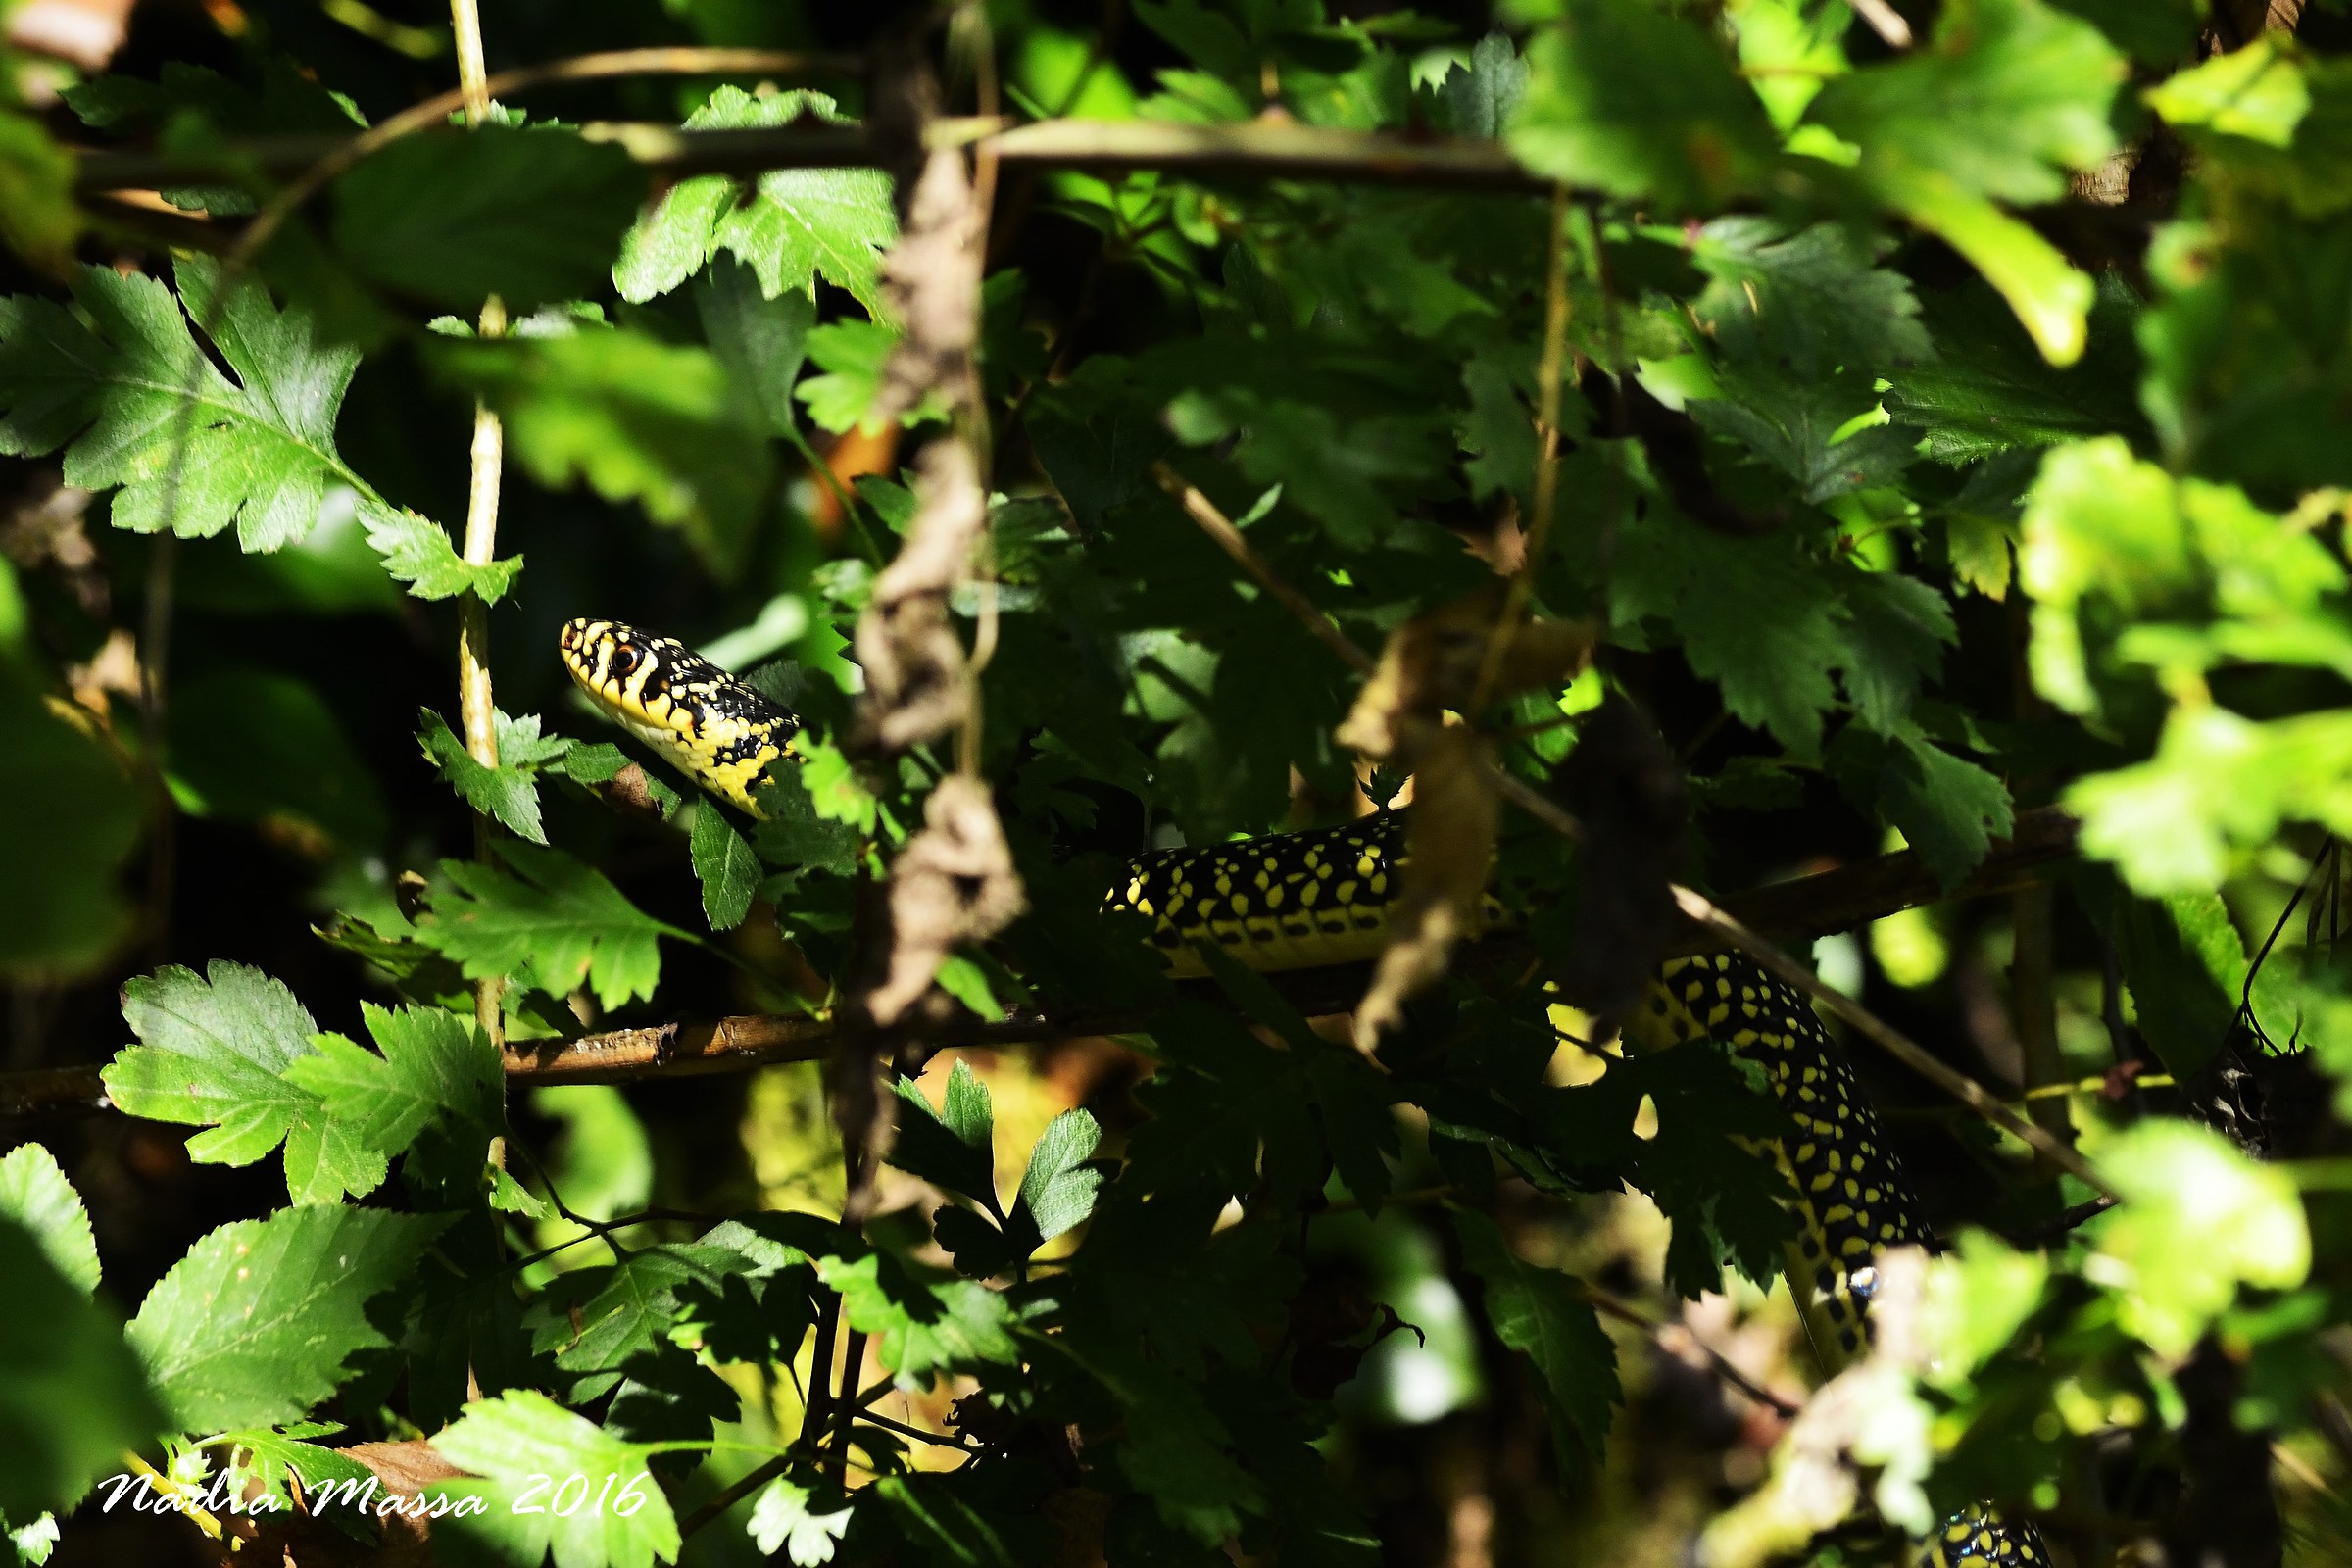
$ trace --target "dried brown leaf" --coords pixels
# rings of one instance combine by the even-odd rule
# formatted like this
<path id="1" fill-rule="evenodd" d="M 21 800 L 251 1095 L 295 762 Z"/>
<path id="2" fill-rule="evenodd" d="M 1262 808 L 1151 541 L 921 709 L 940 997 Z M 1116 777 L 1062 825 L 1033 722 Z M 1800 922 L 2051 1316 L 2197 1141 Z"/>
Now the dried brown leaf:
<path id="1" fill-rule="evenodd" d="M 1342 743 L 1379 758 L 1410 762 L 1403 753 L 1409 718 L 1435 722 L 1446 710 L 1461 711 L 1471 708 L 1505 589 L 1497 582 L 1407 623 L 1392 634 L 1338 736 Z M 1492 696 L 1504 699 L 1524 691 L 1561 685 L 1585 665 L 1595 638 L 1592 623 L 1535 619 L 1514 627 L 1497 667 Z"/>
<path id="2" fill-rule="evenodd" d="M 1366 1053 L 1400 1019 L 1404 1001 L 1442 976 L 1454 946 L 1481 931 L 1485 889 L 1494 850 L 1498 813 L 1492 741 L 1463 725 L 1442 729 L 1414 749 L 1414 804 L 1409 818 L 1401 897 L 1390 913 L 1390 936 L 1367 991 L 1355 1013 L 1355 1042 Z"/>
<path id="3" fill-rule="evenodd" d="M 892 868 L 888 905 L 891 946 L 883 979 L 865 996 L 865 1009 L 876 1023 L 888 1028 L 928 992 L 942 962 L 959 943 L 984 941 L 1011 922 L 1027 906 L 989 790 L 980 782 L 959 774 L 941 780 L 925 802 L 925 829 L 905 845 Z"/>
<path id="4" fill-rule="evenodd" d="M 961 151 L 942 149 L 929 153 L 908 203 L 905 227 L 881 263 L 881 283 L 885 302 L 905 333 L 887 365 L 869 422 L 894 422 L 936 389 L 955 402 L 968 397 L 974 347 L 977 343 L 985 216 L 978 208 Z"/>

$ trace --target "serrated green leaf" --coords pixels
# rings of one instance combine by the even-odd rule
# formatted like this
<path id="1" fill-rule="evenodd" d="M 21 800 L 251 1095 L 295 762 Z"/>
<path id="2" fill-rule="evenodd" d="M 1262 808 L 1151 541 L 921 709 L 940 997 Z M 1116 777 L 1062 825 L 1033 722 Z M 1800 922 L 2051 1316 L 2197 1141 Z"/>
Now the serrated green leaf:
<path id="1" fill-rule="evenodd" d="M 86 1297 L 95 1294 L 102 1273 L 88 1215 L 79 1195 L 44 1145 L 27 1143 L 0 1157 L 0 1216 L 24 1226 L 38 1242 L 56 1270 Z"/>
<path id="2" fill-rule="evenodd" d="M 215 959 L 205 977 L 175 965 L 124 984 L 122 1013 L 141 1043 L 120 1052 L 103 1073 L 110 1097 L 127 1114 L 212 1127 L 188 1141 L 190 1156 L 200 1162 L 242 1165 L 260 1160 L 283 1143 L 289 1195 L 298 1202 L 336 1202 L 344 1194 L 365 1195 L 382 1184 L 387 1168 L 384 1156 L 352 1128 L 335 1123 L 318 1097 L 283 1076 L 292 1061 L 315 1053 L 316 1024 L 286 987 L 254 968 Z"/>
<path id="3" fill-rule="evenodd" d="M 2051 364 L 2068 365 L 2081 355 L 2092 285 L 2038 235 L 1993 204 L 2051 202 L 2065 193 L 2067 171 L 2094 167 L 2115 147 L 2109 110 L 2128 64 L 2093 26 L 2034 0 L 1958 0 L 1942 8 L 1926 46 L 1830 80 L 1812 102 L 1807 117 L 1861 149 L 1857 173 L 1890 206 L 1960 250 L 2002 294 Z"/>
<path id="4" fill-rule="evenodd" d="M 1838 370 L 1876 371 L 1934 357 L 1935 349 L 1919 318 L 1920 307 L 1907 277 L 1874 265 L 1873 251 L 1843 224 L 1822 223 L 1794 231 L 1767 217 L 1741 216 L 1718 219 L 1700 230 L 1691 247 L 1691 259 L 1711 279 L 1691 308 L 1727 359 L 1771 361 L 1804 381 Z"/>
<path id="5" fill-rule="evenodd" d="M 789 289 L 808 293 L 818 277 L 856 296 L 870 314 L 880 315 L 879 254 L 898 232 L 887 175 L 865 169 L 772 170 L 760 178 L 755 196 L 745 201 L 727 175 L 700 175 L 679 182 L 624 238 L 612 279 L 623 298 L 641 303 L 677 286 L 721 251 L 730 251 L 756 272 L 763 294 L 771 299 Z M 722 86 L 684 122 L 689 129 L 776 126 L 804 117 L 830 123 L 849 124 L 825 94 L 798 89 L 757 98 L 734 86 Z"/>
<path id="6" fill-rule="evenodd" d="M 371 1053 L 338 1034 L 315 1035 L 316 1054 L 290 1061 L 283 1074 L 288 1081 L 318 1096 L 328 1115 L 352 1136 L 388 1157 L 402 1153 L 434 1122 L 472 1122 L 478 1129 L 487 1154 L 487 1138 L 503 1123 L 504 1070 L 496 1047 L 465 1021 L 443 1009 L 411 1007 L 388 1010 L 364 1002 L 361 1013 L 378 1053 Z"/>
<path id="7" fill-rule="evenodd" d="M 536 984 L 553 996 L 564 996 L 586 980 L 606 1008 L 652 994 L 660 975 L 659 938 L 690 939 L 689 934 L 643 914 L 603 875 L 557 850 L 509 844 L 498 851 L 509 870 L 478 862 L 443 860 L 429 896 L 433 918 L 418 927 L 418 940 L 458 962 L 469 979 L 512 975 L 527 967 Z"/>
<path id="8" fill-rule="evenodd" d="M 993 1212 L 1002 1213 L 994 1179 L 993 1115 L 988 1090 L 960 1057 L 955 1062 L 943 1098 L 943 1108 L 935 1111 L 916 1080 L 900 1077 L 894 1086 L 904 1109 L 889 1157 L 890 1162 L 942 1188 L 979 1200 Z"/>
<path id="9" fill-rule="evenodd" d="M 2175 74 L 2142 94 L 2147 104 L 2172 124 L 2197 127 L 2282 148 L 2292 144 L 2296 127 L 2311 109 L 2311 95 L 2289 32 L 2263 32 L 2241 47 Z"/>
<path id="10" fill-rule="evenodd" d="M 653 1246 L 629 1253 L 614 1265 L 578 1270 L 564 1275 L 527 1315 L 536 1352 L 553 1353 L 558 1367 L 588 1376 L 571 1393 L 575 1403 L 598 1397 L 617 1382 L 620 1369 L 634 1358 L 657 1349 L 679 1317 L 678 1290 L 691 1287 L 717 1293 L 727 1275 L 746 1271 L 753 1263 L 740 1250 L 694 1243 Z"/>
<path id="11" fill-rule="evenodd" d="M 150 1292 L 127 1332 L 164 1402 L 184 1430 L 203 1431 L 281 1425 L 298 1419 L 341 1386 L 351 1354 L 388 1343 L 364 1313 L 368 1301 L 407 1276 L 425 1247 L 449 1224 L 449 1216 L 402 1215 L 378 1209 L 306 1205 L 220 1227 L 204 1237 Z"/>
<path id="12" fill-rule="evenodd" d="M 492 605 L 504 596 L 522 567 L 523 558 L 519 554 L 477 566 L 463 560 L 440 525 L 414 512 L 365 500 L 358 506 L 368 543 L 382 559 L 385 571 L 415 597 L 430 601 L 447 599 L 470 592 Z"/>
<path id="13" fill-rule="evenodd" d="M 546 844 L 536 785 L 536 773 L 559 763 L 574 744 L 564 737 L 541 736 L 541 717 L 532 713 L 514 719 L 499 710 L 492 711 L 499 763 L 494 767 L 481 764 L 436 711 L 420 709 L 418 738 L 425 758 L 474 809 L 493 816 L 518 836 L 534 844 Z"/>
<path id="14" fill-rule="evenodd" d="M 1744 722 L 1768 728 L 1797 756 L 1809 756 L 1818 747 L 1823 713 L 1835 698 L 1831 677 L 1844 651 L 1838 597 L 1819 567 L 1802 557 L 1786 537 L 1735 541 L 1665 517 L 1625 531 L 1618 546 L 1612 613 L 1621 622 L 1660 614 L 1681 634 L 1686 659 L 1696 673 L 1719 683 L 1728 709 Z"/>
<path id="15" fill-rule="evenodd" d="M 792 392 L 806 359 L 808 337 L 815 321 L 816 304 L 809 293 L 791 289 L 763 298 L 753 271 L 731 258 L 715 261 L 696 289 L 695 300 L 707 343 L 732 379 L 745 402 L 760 411 L 771 434 L 789 435 L 798 428 Z"/>
<path id="16" fill-rule="evenodd" d="M 820 1512 L 810 1506 L 823 1483 L 813 1475 L 806 1482 L 780 1475 L 760 1493 L 747 1526 L 751 1537 L 762 1553 L 772 1555 L 781 1550 L 797 1568 L 815 1568 L 832 1560 L 837 1544 L 846 1534 L 853 1511 L 844 1497 L 840 1508 Z"/>
<path id="17" fill-rule="evenodd" d="M 1459 1208 L 1451 1214 L 1467 1267 L 1483 1281 L 1488 1316 L 1503 1345 L 1526 1355 L 1537 1376 L 1537 1391 L 1552 1422 L 1555 1443 L 1563 1457 L 1576 1446 L 1596 1457 L 1602 1452 L 1613 1405 L 1621 1399 L 1613 1347 L 1593 1307 L 1577 1293 L 1572 1277 L 1522 1261 L 1492 1218 Z"/>
<path id="18" fill-rule="evenodd" d="M 1841 663 L 1844 686 L 1862 723 L 1882 733 L 1892 734 L 1906 720 L 1923 680 L 1938 671 L 1944 647 L 1958 640 L 1948 602 L 1934 587 L 1898 573 L 1865 573 L 1848 582 L 1845 594 L 1847 654 Z"/>
<path id="19" fill-rule="evenodd" d="M 873 1337 L 874 1354 L 902 1388 L 911 1391 L 928 1387 L 939 1374 L 983 1363 L 1013 1364 L 1019 1349 L 1009 1332 L 1011 1317 L 1003 1296 L 971 1280 L 952 1280 L 934 1283 L 918 1279 L 888 1253 L 870 1252 L 857 1258 L 823 1257 L 817 1263 L 820 1278 L 841 1295 L 849 1326 Z"/>
<path id="20" fill-rule="evenodd" d="M 1528 46 L 1528 86 L 1505 135 L 1513 154 L 1538 173 L 1628 198 L 1646 198 L 1673 213 L 1711 210 L 1759 181 L 1773 161 L 1774 137 L 1757 99 L 1719 50 L 1696 25 L 1635 0 L 1566 0 L 1557 24 L 1539 31 Z"/>
<path id="21" fill-rule="evenodd" d="M 1051 1240 L 1084 1221 L 1092 1212 L 1103 1179 L 1102 1172 L 1085 1166 L 1100 1144 L 1101 1131 L 1094 1117 L 1083 1109 L 1075 1108 L 1058 1113 L 1033 1146 L 1021 1183 L 1018 1203 L 1034 1225 L 1040 1242 Z"/>
<path id="22" fill-rule="evenodd" d="M 123 1344 L 119 1317 L 56 1269 L 42 1241 L 10 1217 L 0 1214 L 0 1275 L 9 1285 L 0 1295 L 0 1448 L 9 1458 L 0 1467 L 0 1514 L 25 1520 L 73 1507 L 92 1482 L 119 1469 L 123 1451 L 145 1448 L 168 1425 L 137 1359 Z"/>
<path id="23" fill-rule="evenodd" d="M 1495 138 L 1504 134 L 1526 93 L 1529 71 L 1507 34 L 1492 31 L 1471 48 L 1467 67 L 1457 62 L 1448 72 L 1441 88 L 1451 122 L 1451 127 L 1456 135 Z"/>
<path id="24" fill-rule="evenodd" d="M 351 348 L 318 345 L 305 312 L 276 310 L 257 285 L 244 281 L 220 297 L 219 264 L 197 257 L 176 264 L 177 299 L 155 279 L 91 266 L 74 276 L 76 315 L 46 301 L 18 296 L 0 304 L 0 452 L 35 457 L 64 447 L 65 482 L 96 491 L 117 489 L 112 520 L 132 531 L 153 532 L 169 523 L 180 537 L 210 537 L 234 524 L 243 549 L 272 552 L 310 532 L 330 482 L 373 494 L 337 456 L 333 436 L 336 415 L 359 357 Z M 198 349 L 190 321 L 204 322 L 234 381 Z"/>
<path id="25" fill-rule="evenodd" d="M 753 842 L 762 861 L 782 868 L 820 870 L 836 876 L 848 876 L 856 870 L 861 834 L 856 825 L 822 814 L 812 795 L 806 770 L 773 769 L 757 797 L 765 818 L 753 830 Z"/>
<path id="26" fill-rule="evenodd" d="M 280 1429 L 265 1428 L 237 1430 L 220 1434 L 213 1441 L 228 1450 L 233 1475 L 258 1483 L 264 1494 L 290 1507 L 299 1506 L 289 1480 L 299 1480 L 305 1494 L 316 1494 L 327 1486 L 345 1483 L 364 1490 L 375 1474 L 364 1464 L 342 1452 L 303 1440 L 335 1434 L 340 1428 L 331 1424 L 305 1421 Z"/>
<path id="27" fill-rule="evenodd" d="M 499 295 L 512 311 L 592 296 L 601 290 L 644 190 L 644 177 L 620 146 L 584 140 L 575 129 L 548 127 L 516 128 L 491 122 L 468 131 L 451 130 L 401 137 L 359 164 L 334 184 L 334 243 L 350 267 L 373 281 L 435 304 L 473 312 L 486 296 Z"/>
<path id="28" fill-rule="evenodd" d="M 488 1516 L 506 1515 L 523 1550 L 521 1560 L 540 1562 L 552 1548 L 556 1568 L 650 1568 L 653 1561 L 674 1562 L 681 1543 L 676 1522 L 662 1488 L 648 1476 L 653 1449 L 620 1440 L 532 1390 L 512 1390 L 497 1398 L 472 1402 L 459 1421 L 430 1440 L 434 1448 L 453 1464 L 486 1480 L 486 1484 L 443 1484 L 438 1490 L 451 1496 L 483 1495 L 489 1499 Z M 548 1477 L 584 1477 L 588 1497 L 610 1497 L 606 1505 L 563 1513 L 551 1509 L 519 1515 L 513 1513 L 527 1488 L 545 1494 Z"/>
<path id="29" fill-rule="evenodd" d="M 715 805 L 707 799 L 697 806 L 690 832 L 690 857 L 701 887 L 704 911 L 713 931 L 729 930 L 742 923 L 765 872 L 761 863 L 742 835 L 723 817 Z"/>

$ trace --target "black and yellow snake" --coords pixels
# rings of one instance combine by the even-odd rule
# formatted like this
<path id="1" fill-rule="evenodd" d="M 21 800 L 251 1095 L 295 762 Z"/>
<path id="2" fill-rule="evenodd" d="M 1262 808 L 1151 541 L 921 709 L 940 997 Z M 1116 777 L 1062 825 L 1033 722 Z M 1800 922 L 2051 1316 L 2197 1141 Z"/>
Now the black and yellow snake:
<path id="1" fill-rule="evenodd" d="M 1835 1372 L 1862 1350 L 1881 1249 L 1930 1240 L 1909 1185 L 1844 1057 L 1804 996 L 1740 956 L 1713 955 L 1664 963 L 1624 1032 L 1635 1047 L 1655 1048 L 1709 1035 L 1763 1067 L 1793 1131 L 1773 1150 L 1795 1194 L 1800 1229 L 1788 1246 L 1788 1276 L 1821 1359 Z M 1271 970 L 1351 961 L 1376 956 L 1385 941 L 1404 848 L 1402 821 L 1386 813 L 1343 825 L 1204 848 L 1156 852 L 1132 862 L 1105 905 L 1148 916 L 1173 974 L 1202 973 L 1193 943 L 1210 941 L 1252 968 Z M 757 816 L 752 788 L 801 726 L 785 709 L 676 642 L 608 620 L 575 618 L 561 629 L 560 649 L 572 679 L 602 710 L 718 799 Z M 1948 1522 L 1921 1554 L 1931 1568 L 2031 1568 L 2050 1560 L 2034 1528 L 1972 1507 Z"/>

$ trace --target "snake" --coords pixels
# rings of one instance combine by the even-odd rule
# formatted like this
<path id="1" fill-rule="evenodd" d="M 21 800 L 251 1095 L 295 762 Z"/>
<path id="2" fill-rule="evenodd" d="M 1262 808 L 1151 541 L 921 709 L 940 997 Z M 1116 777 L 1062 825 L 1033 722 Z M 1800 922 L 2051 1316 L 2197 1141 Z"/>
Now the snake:
<path id="1" fill-rule="evenodd" d="M 1649 1051 L 1708 1037 L 1760 1066 L 1789 1128 L 1768 1150 L 1791 1193 L 1797 1232 L 1787 1244 L 1787 1277 L 1818 1357 L 1833 1375 L 1865 1353 L 1879 1254 L 1887 1248 L 1934 1244 L 1907 1177 L 1846 1057 L 1803 994 L 1741 956 L 1720 953 L 1666 959 L 1620 1029 L 1629 1046 Z M 1212 944 L 1248 967 L 1265 972 L 1367 960 L 1385 946 L 1406 858 L 1404 815 L 1387 810 L 1341 824 L 1201 847 L 1156 850 L 1128 862 L 1104 896 L 1103 910 L 1143 915 L 1170 975 L 1180 978 L 1207 973 L 1197 944 Z M 561 627 L 558 648 L 568 674 L 594 707 L 712 796 L 756 818 L 764 814 L 753 792 L 769 765 L 791 758 L 800 720 L 780 704 L 678 642 L 610 619 L 576 618 Z M 1978 1503 L 1951 1515 L 1921 1547 L 1918 1568 L 2039 1568 L 2052 1560 L 2035 1527 Z"/>

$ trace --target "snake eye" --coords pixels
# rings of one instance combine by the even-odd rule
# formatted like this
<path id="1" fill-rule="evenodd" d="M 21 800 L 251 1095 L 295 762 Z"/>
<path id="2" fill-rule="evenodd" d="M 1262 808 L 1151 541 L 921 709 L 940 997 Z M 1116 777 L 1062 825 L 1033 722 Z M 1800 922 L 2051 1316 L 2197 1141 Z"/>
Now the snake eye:
<path id="1" fill-rule="evenodd" d="M 626 678 L 636 670 L 641 660 L 641 653 L 635 646 L 623 643 L 615 648 L 610 660 L 610 670 L 612 675 L 617 678 Z"/>

